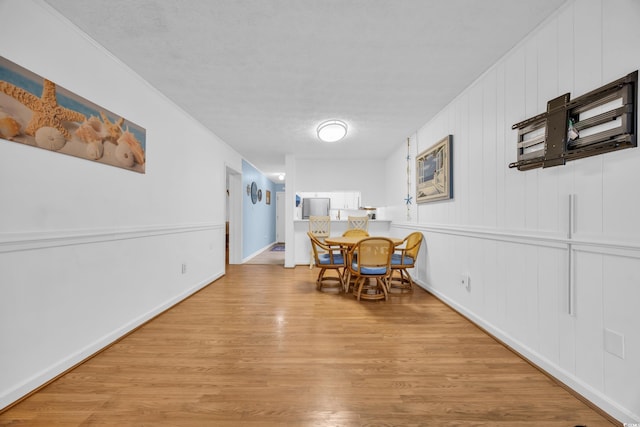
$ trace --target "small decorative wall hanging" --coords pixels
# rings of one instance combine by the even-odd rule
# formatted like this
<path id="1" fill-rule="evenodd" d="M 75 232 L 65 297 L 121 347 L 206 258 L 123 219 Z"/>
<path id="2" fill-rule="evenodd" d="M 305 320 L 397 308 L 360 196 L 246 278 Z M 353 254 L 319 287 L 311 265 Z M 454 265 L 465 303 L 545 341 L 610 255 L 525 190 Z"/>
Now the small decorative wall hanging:
<path id="1" fill-rule="evenodd" d="M 0 56 L 0 137 L 4 139 L 138 172 L 144 174 L 146 161 L 146 133 L 145 129 L 57 85 L 51 81 L 39 76 Z"/>
<path id="2" fill-rule="evenodd" d="M 262 199 L 262 191 L 260 188 L 258 191 L 258 201 L 261 201 Z"/>
<path id="3" fill-rule="evenodd" d="M 270 205 L 271 203 L 271 192 L 268 190 L 266 190 L 265 200 L 267 205 Z"/>
<path id="4" fill-rule="evenodd" d="M 453 172 L 452 155 L 452 136 L 450 135 L 444 138 L 428 149 L 419 154 L 416 160 L 416 199 L 417 203 L 422 203 L 440 200 L 449 199 L 453 197 L 452 177 Z"/>
<path id="5" fill-rule="evenodd" d="M 252 182 L 250 191 L 251 193 L 250 197 L 253 204 L 256 204 L 258 200 L 258 191 L 257 184 L 254 182 Z"/>

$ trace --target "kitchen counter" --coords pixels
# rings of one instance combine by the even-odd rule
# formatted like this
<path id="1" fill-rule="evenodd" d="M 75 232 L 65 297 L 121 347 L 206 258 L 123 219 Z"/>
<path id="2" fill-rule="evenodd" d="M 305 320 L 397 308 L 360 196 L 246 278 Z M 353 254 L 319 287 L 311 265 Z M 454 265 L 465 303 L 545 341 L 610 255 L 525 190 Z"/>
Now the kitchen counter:
<path id="1" fill-rule="evenodd" d="M 392 220 L 376 219 L 371 220 L 370 218 L 369 223 L 370 224 L 374 222 L 385 222 L 390 223 L 391 221 Z M 331 219 L 331 223 L 346 223 L 348 219 L 339 219 L 341 220 L 335 219 Z M 296 219 L 295 222 L 303 222 L 307 223 L 310 221 L 307 219 Z"/>
<path id="2" fill-rule="evenodd" d="M 309 230 L 309 219 L 299 219 L 294 221 L 295 247 L 295 263 L 298 265 L 308 265 L 310 260 L 311 248 L 309 238 L 307 234 Z M 382 236 L 388 236 L 390 232 L 391 220 L 375 219 L 377 220 L 369 220 L 368 227 L 368 231 L 371 236 L 381 235 Z M 347 218 L 337 220 L 331 219 L 330 236 L 341 236 L 347 229 Z"/>

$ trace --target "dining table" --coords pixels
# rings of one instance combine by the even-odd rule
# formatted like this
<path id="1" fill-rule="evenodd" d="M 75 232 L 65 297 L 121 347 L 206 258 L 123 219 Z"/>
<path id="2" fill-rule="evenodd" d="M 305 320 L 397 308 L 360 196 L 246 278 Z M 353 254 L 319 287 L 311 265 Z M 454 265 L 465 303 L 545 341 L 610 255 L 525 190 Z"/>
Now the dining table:
<path id="1" fill-rule="evenodd" d="M 398 238 L 386 236 L 334 236 L 332 237 L 326 237 L 324 240 L 326 244 L 333 246 L 340 246 L 345 252 L 349 252 L 357 243 L 364 239 L 372 237 L 383 237 L 391 240 L 395 246 L 399 246 L 404 242 L 404 238 Z M 349 286 L 351 281 L 348 267 L 345 267 L 342 273 L 345 283 L 344 291 L 348 293 Z"/>
<path id="2" fill-rule="evenodd" d="M 331 237 L 326 237 L 324 240 L 327 244 L 332 245 L 341 246 L 346 249 L 349 249 L 354 246 L 360 241 L 366 238 L 373 237 L 382 237 L 390 239 L 394 244 L 395 247 L 403 243 L 404 239 L 403 238 L 399 238 L 384 236 L 333 236 Z"/>

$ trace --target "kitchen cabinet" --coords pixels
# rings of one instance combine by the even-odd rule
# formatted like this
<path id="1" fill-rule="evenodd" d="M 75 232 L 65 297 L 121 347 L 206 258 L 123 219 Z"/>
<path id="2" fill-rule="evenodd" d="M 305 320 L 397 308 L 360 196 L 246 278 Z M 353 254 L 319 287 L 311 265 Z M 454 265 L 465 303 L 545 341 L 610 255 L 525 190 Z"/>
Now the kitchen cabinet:
<path id="1" fill-rule="evenodd" d="M 302 198 L 330 198 L 331 202 L 330 209 L 335 210 L 342 209 L 355 210 L 359 209 L 361 204 L 361 193 L 358 191 L 337 191 L 333 192 L 298 192 L 297 194 Z"/>
<path id="2" fill-rule="evenodd" d="M 360 192 L 330 192 L 331 204 L 331 209 L 358 209 L 360 202 Z"/>

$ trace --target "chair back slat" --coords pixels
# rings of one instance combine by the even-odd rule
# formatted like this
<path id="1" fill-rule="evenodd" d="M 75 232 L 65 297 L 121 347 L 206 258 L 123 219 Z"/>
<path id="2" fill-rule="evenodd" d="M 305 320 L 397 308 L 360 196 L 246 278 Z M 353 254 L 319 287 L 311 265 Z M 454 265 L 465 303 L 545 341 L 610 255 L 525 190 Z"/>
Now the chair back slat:
<path id="1" fill-rule="evenodd" d="M 323 240 L 325 238 L 330 236 L 330 225 L 331 221 L 329 216 L 309 216 L 309 233 L 313 234 L 318 240 Z M 310 264 L 310 268 L 312 268 L 314 261 L 313 254 L 311 254 Z M 314 246 L 314 251 L 318 252 L 317 251 Z M 314 257 L 317 258 L 317 253 Z"/>
<path id="2" fill-rule="evenodd" d="M 358 250 L 358 263 L 365 266 L 387 266 L 390 260 L 390 255 L 393 251 L 393 243 L 386 239 L 370 238 L 372 239 L 366 239 L 360 242 Z"/>
<path id="3" fill-rule="evenodd" d="M 318 290 L 322 290 L 326 286 L 337 287 L 341 290 L 345 289 L 342 270 L 345 266 L 345 258 L 342 247 L 329 245 L 318 239 L 310 230 L 306 233 L 310 239 L 312 250 L 312 255 L 314 259 L 316 267 L 320 268 L 316 282 L 316 286 Z M 332 277 L 324 275 L 329 270 L 335 271 L 336 275 Z"/>
<path id="4" fill-rule="evenodd" d="M 406 249 L 404 255 L 410 257 L 414 259 L 416 258 L 420 248 L 423 237 L 422 233 L 418 232 L 414 232 L 409 235 L 406 239 Z"/>
<path id="5" fill-rule="evenodd" d="M 415 267 L 418 255 L 423 238 L 422 232 L 413 232 L 406 237 L 403 242 L 403 247 L 397 249 L 395 254 L 393 255 L 391 268 L 393 273 L 389 281 L 390 289 L 400 289 L 402 292 L 407 291 L 412 292 L 413 286 L 413 280 L 407 270 Z"/>
<path id="6" fill-rule="evenodd" d="M 339 247 L 333 247 L 321 241 L 311 232 L 307 232 L 309 238 L 310 238 L 312 250 L 316 265 L 320 263 L 319 258 L 320 254 L 328 254 L 330 259 L 330 264 L 338 264 L 343 265 L 344 263 L 342 255 L 342 249 Z M 338 255 L 342 256 L 338 262 Z"/>
<path id="7" fill-rule="evenodd" d="M 349 252 L 348 273 L 348 277 L 345 283 L 347 291 L 350 284 L 350 279 L 354 277 L 353 289 L 354 295 L 358 300 L 362 299 L 375 300 L 382 299 L 387 300 L 388 296 L 388 281 L 392 273 L 391 264 L 391 260 L 394 250 L 394 244 L 392 240 L 384 237 L 366 237 L 358 242 Z"/>
<path id="8" fill-rule="evenodd" d="M 365 230 L 361 229 L 347 229 L 342 235 L 343 237 L 356 236 L 369 237 L 369 233 Z"/>
<path id="9" fill-rule="evenodd" d="M 330 234 L 330 216 L 309 216 L 309 231 L 315 235 L 319 237 L 328 237 Z"/>
<path id="10" fill-rule="evenodd" d="M 368 225 L 369 217 L 367 216 L 348 216 L 347 227 L 349 229 L 359 229 L 363 230 L 368 231 Z"/>

